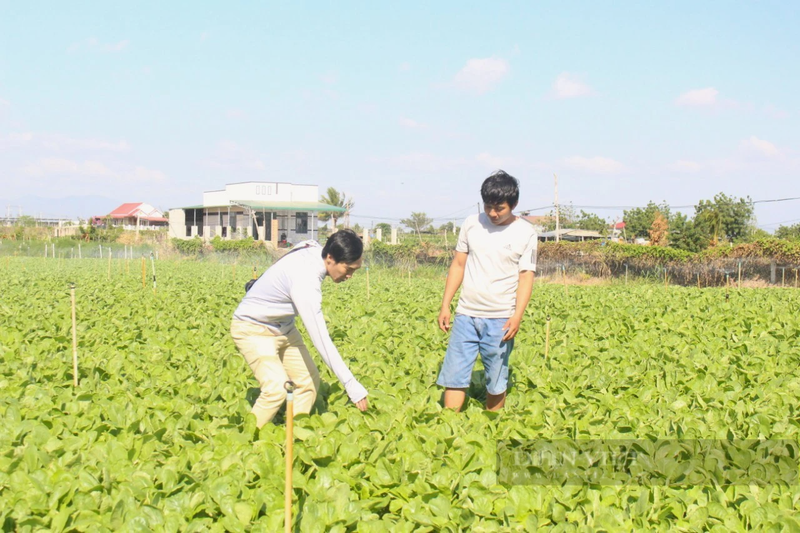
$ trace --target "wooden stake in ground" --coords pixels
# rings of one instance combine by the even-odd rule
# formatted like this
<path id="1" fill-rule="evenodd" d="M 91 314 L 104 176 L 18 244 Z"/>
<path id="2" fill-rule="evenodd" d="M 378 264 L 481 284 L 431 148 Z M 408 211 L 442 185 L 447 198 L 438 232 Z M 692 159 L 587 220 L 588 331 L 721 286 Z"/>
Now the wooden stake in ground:
<path id="1" fill-rule="evenodd" d="M 78 387 L 78 367 L 77 344 L 76 317 L 76 308 L 75 283 L 70 283 L 71 301 L 71 310 L 72 332 L 73 363 L 73 383 L 74 387 Z"/>
<path id="2" fill-rule="evenodd" d="M 664 276 L 664 282 L 665 290 L 668 286 L 668 271 L 666 266 L 665 265 Z"/>
<path id="3" fill-rule="evenodd" d="M 146 261 L 144 255 L 142 255 L 141 262 L 142 284 L 142 288 L 145 289 L 146 287 Z"/>
<path id="4" fill-rule="evenodd" d="M 549 356 L 550 340 L 550 331 L 551 317 L 547 314 L 546 321 L 546 328 L 545 351 L 545 362 L 547 361 Z"/>
<path id="5" fill-rule="evenodd" d="M 108 260 L 108 264 L 107 279 L 110 281 L 111 277 L 112 255 L 111 250 L 109 247 Z"/>
<path id="6" fill-rule="evenodd" d="M 292 517 L 292 507 L 293 485 L 292 481 L 293 459 L 293 393 L 296 385 L 290 380 L 286 382 L 284 386 L 287 393 L 286 416 L 285 477 L 285 533 L 291 533 Z"/>
<path id="7" fill-rule="evenodd" d="M 698 290 L 700 287 L 700 274 L 698 271 L 697 276 L 697 284 Z"/>
<path id="8" fill-rule="evenodd" d="M 150 257 L 153 275 L 152 277 L 153 281 L 153 293 L 155 296 L 156 292 L 156 270 L 155 266 L 154 255 L 151 251 L 150 256 Z"/>
<path id="9" fill-rule="evenodd" d="M 741 287 L 741 278 L 742 264 L 741 259 L 738 263 L 738 288 L 740 291 Z"/>

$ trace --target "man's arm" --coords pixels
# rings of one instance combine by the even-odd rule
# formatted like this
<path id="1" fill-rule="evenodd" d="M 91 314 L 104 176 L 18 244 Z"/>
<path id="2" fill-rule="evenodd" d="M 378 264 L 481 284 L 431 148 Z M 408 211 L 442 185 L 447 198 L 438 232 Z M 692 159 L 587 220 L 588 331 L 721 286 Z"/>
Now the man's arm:
<path id="1" fill-rule="evenodd" d="M 507 341 L 514 338 L 519 331 L 520 325 L 531 296 L 534 279 L 534 271 L 522 271 L 519 275 L 518 287 L 516 293 L 515 313 L 504 325 L 502 329 L 507 330 L 502 340 Z"/>
<path id="2" fill-rule="evenodd" d="M 364 411 L 367 407 L 366 399 L 368 392 L 354 377 L 331 340 L 321 308 L 322 296 L 319 288 L 305 286 L 300 283 L 295 283 L 291 290 L 291 297 L 315 347 L 323 360 L 339 379 L 352 402 L 357 405 L 360 410 Z"/>
<path id="3" fill-rule="evenodd" d="M 455 295 L 462 283 L 468 254 L 464 252 L 455 251 L 455 255 L 448 272 L 442 303 L 438 319 L 438 325 L 442 331 L 447 332 L 450 328 L 451 313 L 450 306 Z"/>

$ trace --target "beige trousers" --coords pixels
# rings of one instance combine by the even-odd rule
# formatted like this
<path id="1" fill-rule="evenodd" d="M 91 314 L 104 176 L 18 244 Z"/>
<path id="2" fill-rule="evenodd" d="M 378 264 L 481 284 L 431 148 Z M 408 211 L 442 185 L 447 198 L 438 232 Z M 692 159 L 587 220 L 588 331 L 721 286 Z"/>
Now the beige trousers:
<path id="1" fill-rule="evenodd" d="M 295 414 L 309 413 L 315 402 L 320 381 L 319 373 L 306 347 L 298 330 L 294 328 L 285 335 L 276 334 L 265 326 L 235 319 L 231 323 L 231 334 L 235 344 L 250 367 L 260 386 L 261 392 L 251 411 L 256 417 L 259 428 L 271 420 L 286 399 L 285 382 L 291 379 L 296 387 L 293 401 Z"/>

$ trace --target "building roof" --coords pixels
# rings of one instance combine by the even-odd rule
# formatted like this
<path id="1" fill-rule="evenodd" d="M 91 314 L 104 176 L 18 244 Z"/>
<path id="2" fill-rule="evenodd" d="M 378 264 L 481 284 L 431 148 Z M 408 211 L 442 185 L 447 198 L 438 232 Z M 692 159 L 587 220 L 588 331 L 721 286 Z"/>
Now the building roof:
<path id="1" fill-rule="evenodd" d="M 125 203 L 121 205 L 111 212 L 108 216 L 112 218 L 123 218 L 133 216 L 135 216 L 136 211 L 144 204 L 141 201 L 136 203 Z"/>
<path id="2" fill-rule="evenodd" d="M 227 205 L 205 206 L 201 205 L 195 206 L 186 206 L 181 209 L 215 209 L 228 208 L 234 206 L 238 206 L 247 207 L 256 210 L 283 211 L 304 211 L 327 212 L 338 212 L 342 213 L 346 211 L 345 208 L 317 202 L 277 202 L 279 201 L 267 202 L 241 201 L 231 200 L 231 203 Z"/>

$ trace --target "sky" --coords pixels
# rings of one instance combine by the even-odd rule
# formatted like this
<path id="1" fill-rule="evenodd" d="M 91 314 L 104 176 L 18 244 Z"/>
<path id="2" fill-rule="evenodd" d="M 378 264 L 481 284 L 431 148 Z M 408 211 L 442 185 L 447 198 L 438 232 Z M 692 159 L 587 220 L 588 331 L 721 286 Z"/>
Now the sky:
<path id="1" fill-rule="evenodd" d="M 800 35 L 800 2 L 775 1 L 631 2 L 147 2 L 0 2 L 0 216 L 21 206 L 25 214 L 88 216 L 102 213 L 69 210 L 112 209 L 120 202 L 146 202 L 164 209 L 201 203 L 203 191 L 223 188 L 226 183 L 255 180 L 318 184 L 321 193 L 331 186 L 354 198 L 352 221 L 368 226 L 381 221 L 394 223 L 414 212 L 425 212 L 440 224 L 478 211 L 480 182 L 499 168 L 521 180 L 520 210 L 546 207 L 554 202 L 554 174 L 558 175 L 560 202 L 595 212 L 611 221 L 622 217 L 622 206 L 644 206 L 649 200 L 689 206 L 720 193 L 763 200 L 800 196 Z M 756 204 L 757 224 L 771 232 L 781 223 L 800 223 L 800 200 Z"/>

